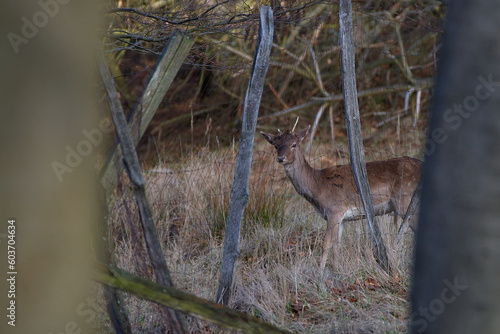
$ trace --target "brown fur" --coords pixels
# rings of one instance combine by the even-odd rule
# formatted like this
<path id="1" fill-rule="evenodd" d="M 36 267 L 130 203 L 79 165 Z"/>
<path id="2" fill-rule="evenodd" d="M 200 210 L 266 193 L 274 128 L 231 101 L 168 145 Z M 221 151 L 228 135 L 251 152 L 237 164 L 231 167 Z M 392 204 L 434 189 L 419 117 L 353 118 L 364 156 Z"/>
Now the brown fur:
<path id="1" fill-rule="evenodd" d="M 287 175 L 298 193 L 313 205 L 318 212 L 327 222 L 327 232 L 324 239 L 323 252 L 320 265 L 321 271 L 324 270 L 330 248 L 334 248 L 334 257 L 338 252 L 338 247 L 342 232 L 342 225 L 343 221 L 359 219 L 364 216 L 364 211 L 353 176 L 350 166 L 344 165 L 331 167 L 320 170 L 313 169 L 307 162 L 300 148 L 300 144 L 308 132 L 309 127 L 296 134 L 288 132 L 276 136 L 261 132 L 265 139 L 275 147 L 277 152 L 277 161 L 283 164 Z M 376 215 L 381 215 L 394 212 L 396 222 L 398 216 L 404 217 L 414 191 L 419 181 L 421 164 L 420 160 L 408 157 L 403 157 L 366 163 L 367 175 Z"/>

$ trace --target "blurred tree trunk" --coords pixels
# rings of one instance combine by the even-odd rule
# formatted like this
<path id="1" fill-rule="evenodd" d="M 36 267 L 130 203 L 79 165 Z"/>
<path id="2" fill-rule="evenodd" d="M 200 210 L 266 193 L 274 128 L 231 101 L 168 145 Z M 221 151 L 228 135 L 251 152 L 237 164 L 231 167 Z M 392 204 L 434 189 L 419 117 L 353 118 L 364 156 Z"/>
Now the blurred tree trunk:
<path id="1" fill-rule="evenodd" d="M 0 98 L 1 104 L 0 143 L 1 150 L 0 209 L 2 216 L 0 236 L 0 264 L 2 275 L 0 294 L 2 302 L 2 320 L 0 324 L 0 333 L 89 333 L 87 320 L 97 316 L 97 311 L 92 308 L 88 278 L 91 249 L 90 226 L 96 215 L 94 168 L 95 159 L 91 157 L 98 150 L 84 135 L 85 131 L 97 131 L 99 124 L 91 120 L 94 103 L 92 88 L 96 84 L 94 50 L 101 17 L 97 1 L 33 1 L 19 0 L 14 2 L 0 2 L 2 21 L 0 28 Z M 7 225 L 10 219 L 15 220 L 15 244 L 10 243 L 15 249 L 16 259 L 11 270 L 7 266 Z M 7 278 L 15 275 L 15 292 L 8 298 Z M 11 312 L 5 309 L 15 301 L 15 327 L 9 324 Z M 8 271 L 18 273 L 7 275 Z"/>
<path id="2" fill-rule="evenodd" d="M 420 222 L 417 241 L 414 284 L 412 291 L 412 333 L 500 333 L 500 61 L 500 2 L 488 1 L 458 0 L 451 3 L 446 26 L 428 138 L 425 148 L 426 161 L 424 169 Z"/>

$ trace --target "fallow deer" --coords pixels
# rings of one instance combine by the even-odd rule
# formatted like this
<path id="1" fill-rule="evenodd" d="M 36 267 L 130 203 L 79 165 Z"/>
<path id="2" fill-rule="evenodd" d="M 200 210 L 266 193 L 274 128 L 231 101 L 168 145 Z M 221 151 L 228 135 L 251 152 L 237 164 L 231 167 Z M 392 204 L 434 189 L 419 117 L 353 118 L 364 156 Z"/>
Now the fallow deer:
<path id="1" fill-rule="evenodd" d="M 364 211 L 350 166 L 346 165 L 336 166 L 320 170 L 316 170 L 310 166 L 300 148 L 300 144 L 308 132 L 309 127 L 296 134 L 289 132 L 273 135 L 260 132 L 268 142 L 275 147 L 277 154 L 277 162 L 283 164 L 286 173 L 298 193 L 308 201 L 327 222 L 327 229 L 323 246 L 323 252 L 320 263 L 320 271 L 324 271 L 330 249 L 334 249 L 334 256 L 337 256 L 342 232 L 342 225 L 344 221 L 360 219 L 364 217 Z M 394 212 L 396 222 L 398 216 L 404 217 L 414 191 L 417 186 L 420 177 L 421 161 L 417 159 L 408 157 L 403 157 L 386 160 L 370 162 L 366 164 L 367 175 L 376 216 Z"/>

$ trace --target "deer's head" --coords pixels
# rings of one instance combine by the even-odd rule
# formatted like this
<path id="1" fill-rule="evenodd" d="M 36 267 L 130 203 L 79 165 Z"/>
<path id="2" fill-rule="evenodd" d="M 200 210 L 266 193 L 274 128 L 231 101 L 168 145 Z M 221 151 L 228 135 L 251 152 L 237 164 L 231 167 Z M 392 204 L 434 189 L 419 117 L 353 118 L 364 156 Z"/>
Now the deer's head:
<path id="1" fill-rule="evenodd" d="M 276 148 L 277 156 L 277 162 L 284 164 L 284 165 L 291 164 L 295 161 L 297 152 L 300 151 L 299 145 L 308 133 L 310 126 L 309 126 L 296 134 L 287 131 L 284 133 L 276 135 L 273 135 L 262 132 L 260 132 L 263 137 L 272 145 Z"/>

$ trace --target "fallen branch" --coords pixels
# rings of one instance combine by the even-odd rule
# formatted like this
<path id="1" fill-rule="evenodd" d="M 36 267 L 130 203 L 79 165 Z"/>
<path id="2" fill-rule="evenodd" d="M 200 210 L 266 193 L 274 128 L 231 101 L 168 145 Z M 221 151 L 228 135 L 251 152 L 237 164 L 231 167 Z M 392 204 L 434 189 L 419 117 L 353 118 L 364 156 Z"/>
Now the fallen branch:
<path id="1" fill-rule="evenodd" d="M 92 274 L 92 279 L 113 288 L 119 289 L 139 297 L 165 306 L 178 311 L 222 326 L 229 329 L 239 330 L 245 333 L 289 333 L 278 328 L 259 319 L 253 317 L 246 314 L 237 312 L 229 308 L 189 294 L 177 290 L 173 288 L 160 285 L 148 280 L 117 268 L 112 268 L 98 262 L 95 266 L 96 270 Z"/>

